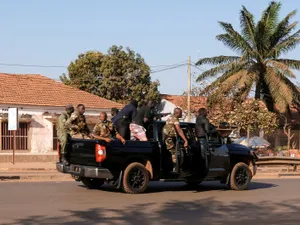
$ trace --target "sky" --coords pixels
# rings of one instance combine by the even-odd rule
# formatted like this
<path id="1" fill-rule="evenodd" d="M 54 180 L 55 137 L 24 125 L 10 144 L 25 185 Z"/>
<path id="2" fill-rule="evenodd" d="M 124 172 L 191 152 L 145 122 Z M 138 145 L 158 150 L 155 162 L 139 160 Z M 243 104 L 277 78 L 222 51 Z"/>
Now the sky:
<path id="1" fill-rule="evenodd" d="M 235 28 L 239 31 L 239 12 L 243 4 L 248 10 L 254 14 L 256 19 L 260 18 L 261 13 L 268 5 L 270 1 L 266 0 L 232 0 L 228 1 L 214 0 L 205 1 L 201 0 L 177 1 L 165 0 L 141 1 L 136 0 L 120 1 L 112 0 L 108 1 L 94 0 L 51 0 L 46 1 L 36 0 L 1 0 L 0 5 L 0 72 L 11 73 L 28 73 L 41 74 L 58 80 L 60 75 L 67 72 L 66 68 L 70 62 L 76 59 L 79 54 L 91 50 L 106 52 L 111 45 L 118 45 L 127 46 L 144 57 L 147 63 L 153 71 L 161 69 L 160 65 L 173 65 L 184 61 L 191 57 L 192 62 L 196 62 L 199 58 L 220 55 L 233 55 L 234 53 L 216 40 L 215 36 L 223 32 L 217 21 L 231 22 Z M 174 69 L 151 74 L 151 79 L 160 81 L 160 92 L 167 94 L 182 94 L 187 88 L 187 67 L 183 66 Z M 299 8 L 299 0 L 282 0 L 281 18 L 293 10 Z M 13 64 L 59 66 L 60 67 L 32 67 L 6 66 L 2 64 Z M 299 59 L 300 53 L 300 47 L 286 56 Z M 192 67 L 192 76 L 198 75 L 201 71 Z M 300 12 L 293 18 L 300 21 Z M 298 73 L 297 81 L 300 81 L 300 74 Z"/>

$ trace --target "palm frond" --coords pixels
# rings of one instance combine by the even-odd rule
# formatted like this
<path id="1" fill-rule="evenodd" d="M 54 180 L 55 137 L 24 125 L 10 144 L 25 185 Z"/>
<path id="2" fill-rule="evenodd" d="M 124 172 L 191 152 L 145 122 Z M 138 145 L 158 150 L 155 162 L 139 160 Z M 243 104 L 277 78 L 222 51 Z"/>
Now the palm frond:
<path id="1" fill-rule="evenodd" d="M 286 77 L 279 73 L 278 75 L 286 85 L 288 85 L 293 92 L 293 103 L 297 103 L 295 104 L 300 105 L 300 92 L 297 86 Z"/>
<path id="2" fill-rule="evenodd" d="M 257 74 L 254 74 L 252 73 L 248 70 L 246 70 L 244 76 L 242 77 L 241 78 L 237 83 L 238 88 L 241 89 L 245 87 L 250 87 L 248 86 L 252 87 L 253 84 L 256 79 L 255 78 Z"/>
<path id="3" fill-rule="evenodd" d="M 243 61 L 241 62 L 235 62 L 222 65 L 215 67 L 211 69 L 207 70 L 201 74 L 200 74 L 196 80 L 197 82 L 200 81 L 204 80 L 204 79 L 209 77 L 213 77 L 219 74 L 224 73 L 235 73 L 242 69 L 247 64 Z"/>
<path id="4" fill-rule="evenodd" d="M 235 77 L 232 79 L 237 79 L 237 77 L 239 77 L 242 73 L 244 71 L 241 71 L 234 73 L 235 72 L 231 73 L 225 73 L 214 81 L 209 85 L 203 89 L 202 93 L 200 94 L 203 94 L 208 93 L 217 88 L 224 82 L 231 77 Z"/>
<path id="5" fill-rule="evenodd" d="M 226 31 L 226 34 L 220 35 L 217 36 L 217 40 L 221 41 L 226 45 L 232 49 L 239 52 L 240 53 L 252 52 L 252 48 L 246 40 L 233 28 L 231 24 L 223 22 L 219 22 L 220 26 Z"/>
<path id="6" fill-rule="evenodd" d="M 266 75 L 265 75 L 264 79 L 269 89 L 275 104 L 278 109 L 281 113 L 286 111 L 286 107 L 292 103 L 293 99 L 293 92 L 289 86 L 280 78 L 285 76 L 283 75 L 280 76 L 280 72 L 279 72 L 275 70 L 271 67 L 267 67 Z"/>
<path id="7" fill-rule="evenodd" d="M 240 102 L 245 100 L 249 94 L 253 86 L 255 79 L 255 78 L 257 74 L 254 74 L 252 73 L 248 70 L 246 75 L 242 77 L 241 78 L 241 79 L 237 81 L 237 86 L 238 90 L 235 94 L 234 101 L 236 102 L 237 100 L 240 101 Z"/>
<path id="8" fill-rule="evenodd" d="M 296 76 L 289 68 L 286 64 L 279 62 L 275 60 L 268 60 L 266 63 L 267 66 L 270 66 L 279 71 L 284 75 L 287 77 L 292 78 L 296 78 Z"/>
<path id="9" fill-rule="evenodd" d="M 255 64 L 256 65 L 251 65 L 247 70 L 248 65 L 246 65 L 243 67 L 238 68 L 235 70 L 231 70 L 227 71 L 219 77 L 204 89 L 201 93 L 201 95 L 209 93 L 214 89 L 218 88 L 221 84 L 231 77 L 233 76 L 235 77 L 234 79 L 241 74 L 244 75 L 240 80 L 240 85 L 243 81 L 245 85 L 252 85 L 253 82 L 257 82 L 258 78 L 259 80 L 258 72 L 259 74 L 259 69 L 257 65 Z"/>
<path id="10" fill-rule="evenodd" d="M 215 101 L 219 103 L 223 101 L 225 97 L 234 98 L 239 95 L 243 95 L 239 97 L 243 98 L 246 94 L 246 96 L 249 94 L 248 89 L 249 91 L 249 87 L 245 86 L 246 87 L 240 88 L 239 89 L 238 84 L 247 74 L 247 72 L 248 71 L 244 70 L 234 74 L 224 81 L 225 82 L 220 83 L 214 87 L 210 87 L 211 91 L 211 94 L 209 95 L 208 102 L 211 103 Z"/>
<path id="11" fill-rule="evenodd" d="M 242 29 L 242 33 L 246 40 L 251 42 L 253 46 L 251 47 L 255 47 L 255 25 L 254 18 L 253 14 L 252 14 L 243 6 L 241 11 L 240 12 L 240 25 Z"/>
<path id="12" fill-rule="evenodd" d="M 195 64 L 199 66 L 205 64 L 217 65 L 224 64 L 228 63 L 235 62 L 241 59 L 241 57 L 235 56 L 225 56 L 221 55 L 221 56 L 212 57 L 208 58 L 204 58 L 200 59 Z"/>
<path id="13" fill-rule="evenodd" d="M 292 69 L 300 70 L 300 60 L 289 59 L 285 59 L 279 58 L 281 59 L 276 59 L 274 60 L 280 63 L 283 63 L 284 64 Z"/>
<path id="14" fill-rule="evenodd" d="M 264 55 L 268 52 L 269 48 L 270 42 L 269 43 L 270 38 L 274 32 L 275 29 L 278 22 L 278 16 L 281 5 L 281 3 L 279 3 L 272 1 L 269 5 L 267 9 L 264 11 L 260 20 L 257 24 L 256 29 L 255 36 L 255 40 L 257 49 L 260 54 Z"/>
<path id="15" fill-rule="evenodd" d="M 281 54 L 287 53 L 288 52 L 296 48 L 299 43 L 300 45 L 300 30 L 294 33 L 294 34 L 283 40 L 270 50 L 267 56 L 267 58 L 276 58 Z"/>
<path id="16" fill-rule="evenodd" d="M 263 12 L 261 20 L 262 21 L 265 23 L 265 27 L 268 29 L 274 29 L 274 27 L 278 22 L 278 17 L 281 6 L 281 3 L 279 2 L 272 1 L 264 12 Z"/>
<path id="17" fill-rule="evenodd" d="M 295 29 L 296 26 L 298 22 L 295 22 L 291 24 L 289 24 L 291 19 L 296 13 L 297 11 L 295 10 L 291 12 L 277 25 L 276 29 L 270 39 L 270 47 L 273 48 L 277 43 L 288 35 L 289 35 L 292 30 Z"/>

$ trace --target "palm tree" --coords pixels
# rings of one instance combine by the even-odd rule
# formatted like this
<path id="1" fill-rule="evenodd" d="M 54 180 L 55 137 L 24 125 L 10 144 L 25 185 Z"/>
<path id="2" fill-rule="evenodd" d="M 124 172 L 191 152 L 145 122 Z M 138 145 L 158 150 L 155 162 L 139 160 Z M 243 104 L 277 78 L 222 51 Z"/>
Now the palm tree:
<path id="1" fill-rule="evenodd" d="M 254 16 L 243 6 L 240 12 L 240 19 L 241 33 L 237 32 L 230 23 L 219 22 L 220 26 L 225 30 L 225 34 L 220 34 L 215 38 L 237 53 L 238 56 L 219 56 L 208 58 L 202 58 L 195 65 L 209 64 L 215 66 L 199 75 L 197 81 L 212 77 L 217 78 L 204 90 L 212 93 L 211 98 L 218 96 L 229 96 L 234 97 L 242 101 L 248 97 L 252 89 L 255 88 L 255 99 L 262 99 L 265 103 L 269 111 L 274 111 L 285 112 L 290 105 L 300 107 L 300 93 L 297 88 L 290 79 L 296 77 L 293 70 L 300 70 L 300 60 L 279 58 L 284 54 L 294 49 L 300 42 L 300 30 L 294 31 L 298 22 L 290 22 L 296 11 L 293 11 L 280 21 L 278 19 L 281 3 L 272 1 L 267 8 L 262 14 L 261 18 L 256 24 L 254 21 Z"/>

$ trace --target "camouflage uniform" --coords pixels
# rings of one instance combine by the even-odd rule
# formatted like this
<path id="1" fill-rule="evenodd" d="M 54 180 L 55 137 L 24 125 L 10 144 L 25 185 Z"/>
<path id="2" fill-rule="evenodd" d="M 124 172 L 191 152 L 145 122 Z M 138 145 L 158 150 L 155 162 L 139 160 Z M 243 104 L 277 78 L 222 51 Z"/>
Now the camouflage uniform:
<path id="1" fill-rule="evenodd" d="M 113 134 L 115 130 L 112 122 L 110 121 L 100 121 L 100 122 L 96 124 L 93 130 L 93 134 L 94 134 L 101 137 L 106 138 L 112 138 L 112 134 Z"/>
<path id="2" fill-rule="evenodd" d="M 175 145 L 176 135 L 177 135 L 175 126 L 180 124 L 179 119 L 172 115 L 166 122 L 166 123 L 163 129 L 164 139 L 164 141 L 166 145 L 167 150 L 172 154 L 172 159 L 173 163 L 176 163 L 176 143 Z"/>
<path id="3" fill-rule="evenodd" d="M 70 131 L 69 130 L 66 126 L 66 122 L 70 117 L 70 115 L 68 113 L 64 112 L 59 116 L 58 121 L 57 133 L 61 148 L 61 154 L 66 154 L 66 147 L 68 136 L 70 135 Z"/>
<path id="4" fill-rule="evenodd" d="M 74 112 L 66 122 L 66 126 L 69 128 L 71 137 L 73 138 L 82 139 L 90 139 L 88 135 L 90 134 L 90 131 L 87 126 L 85 116 L 78 113 L 79 112 Z"/>

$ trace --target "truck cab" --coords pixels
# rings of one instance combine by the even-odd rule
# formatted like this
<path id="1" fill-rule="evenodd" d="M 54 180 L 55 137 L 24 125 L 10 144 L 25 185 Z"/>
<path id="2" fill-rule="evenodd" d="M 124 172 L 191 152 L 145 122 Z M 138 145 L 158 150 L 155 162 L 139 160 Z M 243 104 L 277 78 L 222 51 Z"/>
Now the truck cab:
<path id="1" fill-rule="evenodd" d="M 92 140 L 70 139 L 67 144 L 68 152 L 68 159 L 71 165 L 67 166 L 58 161 L 57 165 L 57 171 L 71 174 L 77 181 L 81 181 L 88 187 L 99 187 L 105 183 L 109 183 L 123 190 L 127 193 L 135 194 L 144 192 L 148 185 L 149 181 L 181 181 L 185 182 L 189 185 L 197 185 L 204 181 L 219 181 L 227 185 L 230 189 L 239 190 L 247 189 L 252 178 L 256 172 L 256 155 L 248 148 L 244 146 L 236 144 L 228 143 L 216 132 L 208 136 L 208 149 L 204 150 L 200 148 L 199 142 L 195 134 L 195 124 L 191 123 L 181 123 L 180 125 L 189 143 L 188 149 L 183 149 L 183 141 L 178 136 L 176 142 L 177 162 L 176 171 L 172 171 L 173 166 L 170 153 L 166 149 L 163 138 L 162 130 L 165 123 L 160 121 L 154 123 L 147 130 L 148 141 L 128 141 L 123 145 L 120 141 L 116 140 L 106 144 L 104 141 Z"/>

